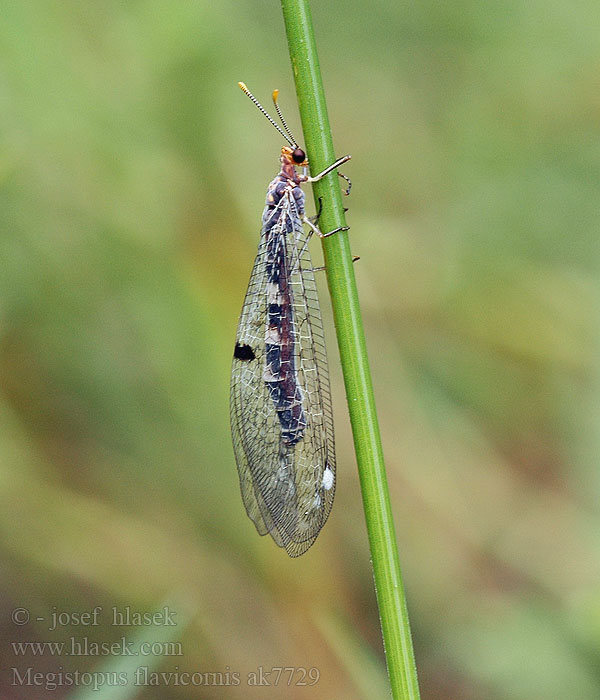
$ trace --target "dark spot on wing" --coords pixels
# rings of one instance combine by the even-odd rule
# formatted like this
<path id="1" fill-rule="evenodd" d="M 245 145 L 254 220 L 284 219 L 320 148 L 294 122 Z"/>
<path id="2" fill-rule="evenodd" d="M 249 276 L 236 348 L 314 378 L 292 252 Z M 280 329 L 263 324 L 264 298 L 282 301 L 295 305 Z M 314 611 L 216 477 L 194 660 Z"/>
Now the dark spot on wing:
<path id="1" fill-rule="evenodd" d="M 250 361 L 256 358 L 255 352 L 253 350 L 249 345 L 245 344 L 241 345 L 238 343 L 236 343 L 234 351 L 234 358 L 244 361 Z"/>

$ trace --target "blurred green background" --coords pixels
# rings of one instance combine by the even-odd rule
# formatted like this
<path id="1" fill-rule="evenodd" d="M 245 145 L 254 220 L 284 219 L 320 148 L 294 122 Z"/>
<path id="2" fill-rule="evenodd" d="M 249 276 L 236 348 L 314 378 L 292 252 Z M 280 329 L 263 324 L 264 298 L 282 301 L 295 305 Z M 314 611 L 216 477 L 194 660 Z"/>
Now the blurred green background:
<path id="1" fill-rule="evenodd" d="M 49 697 L 174 699 L 271 698 L 386 698 L 386 680 L 361 502 L 326 286 L 321 280 L 334 397 L 339 478 L 334 512 L 313 549 L 292 561 L 267 538 L 259 538 L 242 505 L 229 433 L 228 382 L 235 327 L 256 248 L 266 185 L 277 171 L 280 138 L 236 87 L 240 79 L 265 103 L 276 86 L 291 128 L 300 131 L 279 3 L 134 0 L 18 2 L 0 1 L 0 398 L 1 698 L 36 700 Z M 349 222 L 373 370 L 423 700 L 596 700 L 600 695 L 600 524 L 597 233 L 600 198 L 600 7 L 597 2 L 549 3 L 537 0 L 392 3 L 314 2 L 314 19 L 337 154 L 352 153 Z M 178 641 L 183 654 L 152 658 L 19 652 L 15 642 L 119 641 L 123 636 L 145 642 Z M 240 685 L 134 685 L 132 675 L 138 665 L 162 671 L 239 672 Z M 248 687 L 247 673 L 279 666 L 319 670 L 316 686 Z M 128 673 L 122 687 L 95 691 L 87 683 L 46 688 L 47 675 L 61 670 Z M 167 600 L 179 625 L 118 628 L 111 624 L 110 610 L 158 611 Z M 102 605 L 98 626 L 67 624 L 50 631 L 52 613 L 89 611 Z M 14 669 L 40 672 L 44 681 L 16 686 Z M 16 624 L 11 610 L 28 609 L 29 623 Z"/>

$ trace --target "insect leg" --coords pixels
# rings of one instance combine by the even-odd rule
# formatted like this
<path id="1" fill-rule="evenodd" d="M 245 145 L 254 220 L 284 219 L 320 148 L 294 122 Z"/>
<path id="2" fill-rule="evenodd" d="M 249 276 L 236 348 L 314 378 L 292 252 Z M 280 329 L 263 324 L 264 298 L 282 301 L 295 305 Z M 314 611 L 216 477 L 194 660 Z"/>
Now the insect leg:
<path id="1" fill-rule="evenodd" d="M 316 226 L 318 226 L 318 222 L 320 218 L 322 212 L 323 206 L 323 198 L 319 196 L 318 201 L 319 204 L 318 211 L 315 216 L 309 217 L 310 221 Z"/>
<path id="2" fill-rule="evenodd" d="M 325 266 L 319 266 L 311 268 L 313 272 L 323 271 L 327 270 Z M 353 256 L 352 259 L 353 264 L 359 260 L 360 260 L 360 256 Z"/>
<path id="3" fill-rule="evenodd" d="M 350 160 L 351 156 L 347 155 L 336 160 L 336 161 L 326 168 L 323 171 L 312 177 L 307 177 L 307 182 L 316 182 L 320 180 L 325 176 L 337 168 L 341 165 Z M 347 181 L 348 185 L 348 189 L 344 191 L 347 196 L 350 193 L 351 183 L 349 179 L 345 176 L 340 173 L 337 174 Z"/>
<path id="4" fill-rule="evenodd" d="M 301 220 L 309 226 L 309 231 L 306 239 L 299 253 L 298 259 L 301 258 L 310 240 L 311 236 L 315 233 L 321 238 L 325 238 L 340 231 L 350 230 L 348 226 L 343 227 L 339 227 L 325 234 L 321 232 L 319 228 L 307 217 L 304 215 Z M 319 271 L 326 269 L 322 266 L 312 268 L 313 271 Z M 359 256 L 353 256 L 353 263 L 360 259 Z"/>
<path id="5" fill-rule="evenodd" d="M 308 182 L 314 182 L 318 181 L 331 172 L 352 158 L 349 154 L 338 159 L 333 163 L 315 176 L 309 177 L 307 179 Z"/>
<path id="6" fill-rule="evenodd" d="M 338 171 L 338 176 L 344 179 L 346 182 L 348 186 L 346 190 L 343 190 L 343 193 L 347 196 L 350 194 L 352 183 L 350 179 L 342 173 Z"/>
<path id="7" fill-rule="evenodd" d="M 302 221 L 309 226 L 311 233 L 307 239 L 307 243 L 309 238 L 312 233 L 316 233 L 320 238 L 325 238 L 330 236 L 338 232 L 342 231 L 346 231 L 351 228 L 348 226 L 339 227 L 330 231 L 326 233 L 321 232 L 320 229 L 311 222 L 309 218 L 304 215 L 302 218 Z"/>

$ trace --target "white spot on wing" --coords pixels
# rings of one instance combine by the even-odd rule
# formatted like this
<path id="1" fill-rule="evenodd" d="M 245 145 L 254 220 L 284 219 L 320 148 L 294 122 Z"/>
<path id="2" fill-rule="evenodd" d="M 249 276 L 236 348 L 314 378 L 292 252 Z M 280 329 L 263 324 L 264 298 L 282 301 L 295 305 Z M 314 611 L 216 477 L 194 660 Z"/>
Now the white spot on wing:
<path id="1" fill-rule="evenodd" d="M 329 490 L 332 488 L 334 481 L 334 474 L 332 470 L 328 467 L 324 470 L 322 482 L 322 486 L 325 490 Z"/>

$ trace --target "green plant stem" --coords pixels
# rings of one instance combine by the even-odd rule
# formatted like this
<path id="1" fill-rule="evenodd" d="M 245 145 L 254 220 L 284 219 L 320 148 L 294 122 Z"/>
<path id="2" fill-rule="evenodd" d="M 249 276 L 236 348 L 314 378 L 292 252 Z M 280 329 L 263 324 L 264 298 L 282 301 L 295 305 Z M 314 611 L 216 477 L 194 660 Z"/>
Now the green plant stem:
<path id="1" fill-rule="evenodd" d="M 416 700 L 420 698 L 406 603 L 402 581 L 380 435 L 348 235 L 343 231 L 323 240 L 325 261 L 357 459 L 385 651 L 393 699 Z M 308 0 L 281 0 L 307 152 L 313 176 L 335 160 Z M 337 173 L 332 173 L 313 185 L 316 205 L 322 197 L 322 211 L 319 221 L 321 230 L 328 231 L 345 225 L 344 207 Z"/>

